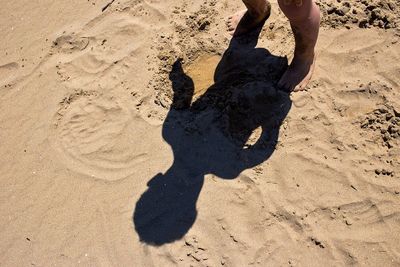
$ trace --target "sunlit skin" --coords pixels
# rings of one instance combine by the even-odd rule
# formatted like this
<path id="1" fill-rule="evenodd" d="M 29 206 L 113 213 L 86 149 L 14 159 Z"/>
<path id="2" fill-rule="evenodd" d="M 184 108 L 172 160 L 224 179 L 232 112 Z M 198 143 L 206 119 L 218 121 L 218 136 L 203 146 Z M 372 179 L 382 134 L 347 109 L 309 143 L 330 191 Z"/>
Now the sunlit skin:
<path id="1" fill-rule="evenodd" d="M 293 60 L 286 71 L 278 82 L 278 87 L 287 92 L 304 90 L 310 80 L 313 73 L 315 62 L 315 47 L 318 37 L 320 21 L 320 11 L 317 5 L 311 0 L 278 0 L 279 6 L 288 19 L 290 23 L 295 39 L 295 48 Z M 229 18 L 227 24 L 228 30 L 232 35 L 237 36 L 245 34 L 258 27 L 269 17 L 271 10 L 271 6 L 269 2 L 265 0 L 242 0 L 248 9 L 240 11 Z"/>

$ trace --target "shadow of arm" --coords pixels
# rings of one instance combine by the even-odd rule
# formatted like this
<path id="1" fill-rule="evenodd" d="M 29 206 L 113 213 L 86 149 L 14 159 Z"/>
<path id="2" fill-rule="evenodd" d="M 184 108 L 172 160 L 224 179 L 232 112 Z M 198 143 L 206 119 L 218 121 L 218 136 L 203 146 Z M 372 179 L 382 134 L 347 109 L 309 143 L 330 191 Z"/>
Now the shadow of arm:
<path id="1" fill-rule="evenodd" d="M 173 65 L 169 77 L 172 83 L 173 97 L 173 102 L 170 109 L 176 109 L 176 110 L 189 108 L 191 104 L 192 99 L 194 92 L 194 84 L 192 79 L 187 75 L 185 73 L 182 66 L 182 59 L 177 59 Z"/>

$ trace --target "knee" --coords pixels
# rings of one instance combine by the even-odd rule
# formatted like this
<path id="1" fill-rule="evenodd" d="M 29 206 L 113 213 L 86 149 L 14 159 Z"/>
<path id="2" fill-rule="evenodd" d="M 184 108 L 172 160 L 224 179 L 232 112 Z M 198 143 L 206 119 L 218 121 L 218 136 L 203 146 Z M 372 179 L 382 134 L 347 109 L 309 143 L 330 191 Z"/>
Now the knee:
<path id="1" fill-rule="evenodd" d="M 314 4 L 311 0 L 278 0 L 279 5 L 281 9 L 285 15 L 291 22 L 294 21 L 301 21 L 305 20 L 309 17 Z"/>

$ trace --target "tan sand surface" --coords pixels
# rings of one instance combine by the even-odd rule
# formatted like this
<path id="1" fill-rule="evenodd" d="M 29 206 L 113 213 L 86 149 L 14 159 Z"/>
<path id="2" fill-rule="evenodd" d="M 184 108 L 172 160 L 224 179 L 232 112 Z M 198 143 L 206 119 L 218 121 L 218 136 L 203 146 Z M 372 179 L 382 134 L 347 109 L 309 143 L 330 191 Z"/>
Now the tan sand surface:
<path id="1" fill-rule="evenodd" d="M 398 0 L 348 1 L 319 1 L 323 15 L 315 74 L 306 91 L 289 95 L 276 89 L 275 85 L 290 61 L 294 43 L 288 23 L 274 0 L 272 14 L 263 28 L 244 37 L 232 39 L 226 31 L 225 18 L 243 7 L 241 1 L 133 0 L 31 1 L 2 1 L 0 11 L 0 211 L 0 266 L 348 266 L 400 266 L 400 6 Z"/>

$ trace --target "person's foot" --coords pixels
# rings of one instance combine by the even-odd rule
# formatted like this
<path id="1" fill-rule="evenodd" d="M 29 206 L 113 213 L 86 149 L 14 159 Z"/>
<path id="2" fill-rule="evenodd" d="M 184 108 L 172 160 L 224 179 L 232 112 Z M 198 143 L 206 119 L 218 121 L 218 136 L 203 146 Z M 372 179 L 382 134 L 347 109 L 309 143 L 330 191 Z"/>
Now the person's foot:
<path id="1" fill-rule="evenodd" d="M 289 92 L 293 92 L 305 90 L 306 87 L 311 79 L 314 70 L 315 62 L 315 55 L 313 52 L 310 56 L 302 57 L 295 57 L 286 71 L 281 78 L 278 83 L 278 88 L 285 91 Z"/>
<path id="2" fill-rule="evenodd" d="M 227 24 L 229 33 L 234 36 L 239 36 L 247 33 L 260 26 L 267 20 L 270 15 L 271 11 L 271 6 L 269 2 L 267 2 L 265 8 L 260 12 L 250 12 L 247 10 L 243 10 L 236 13 L 228 18 Z"/>
<path id="3" fill-rule="evenodd" d="M 313 0 L 302 0 L 303 5 L 286 4 L 280 0 L 278 2 L 283 12 L 288 18 L 294 35 L 295 45 L 294 57 L 290 65 L 278 82 L 278 86 L 280 89 L 288 92 L 305 90 L 306 87 L 310 80 L 314 70 L 315 58 L 315 46 L 318 38 L 320 22 L 320 10 Z"/>

